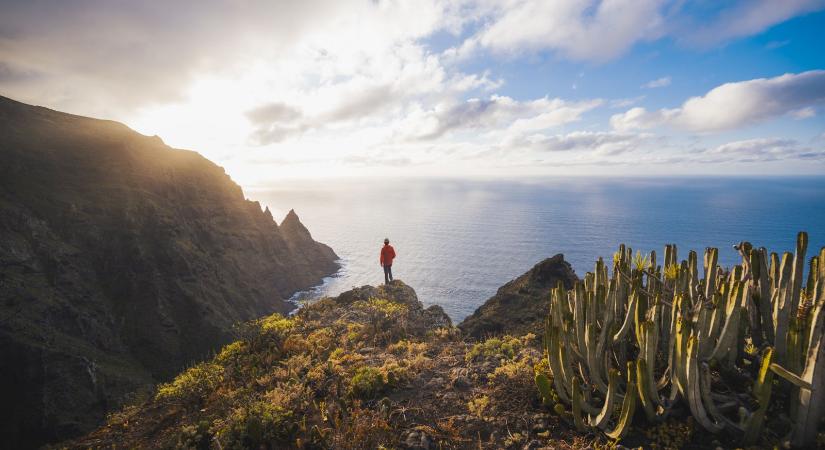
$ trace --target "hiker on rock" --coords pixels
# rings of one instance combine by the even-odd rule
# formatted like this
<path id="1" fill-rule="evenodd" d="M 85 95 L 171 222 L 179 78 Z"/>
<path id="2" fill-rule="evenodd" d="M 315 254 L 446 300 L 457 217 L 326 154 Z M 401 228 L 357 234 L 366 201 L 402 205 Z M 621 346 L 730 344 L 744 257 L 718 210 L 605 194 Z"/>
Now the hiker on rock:
<path id="1" fill-rule="evenodd" d="M 389 283 L 393 278 L 391 269 L 393 260 L 395 258 L 396 254 L 393 247 L 389 243 L 389 239 L 385 238 L 384 241 L 384 245 L 380 252 L 380 263 L 384 270 L 385 284 L 389 284 Z"/>

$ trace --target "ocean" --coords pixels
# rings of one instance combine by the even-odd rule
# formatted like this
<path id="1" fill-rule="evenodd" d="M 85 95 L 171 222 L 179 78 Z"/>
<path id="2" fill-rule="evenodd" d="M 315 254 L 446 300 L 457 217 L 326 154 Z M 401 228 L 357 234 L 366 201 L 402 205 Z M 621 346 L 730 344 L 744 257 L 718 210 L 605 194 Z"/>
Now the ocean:
<path id="1" fill-rule="evenodd" d="M 676 243 L 681 260 L 691 249 L 701 253 L 706 247 L 718 247 L 720 263 L 729 266 L 740 262 L 732 245 L 745 240 L 774 252 L 793 251 L 798 230 L 809 232 L 808 258 L 825 245 L 825 177 L 800 178 L 682 178 L 650 179 L 560 178 L 541 180 L 500 181 L 375 179 L 304 182 L 291 181 L 265 189 L 247 190 L 247 196 L 269 206 L 278 221 L 293 207 L 314 238 L 331 246 L 341 258 L 342 270 L 319 287 L 298 296 L 304 299 L 337 294 L 356 286 L 383 283 L 383 273 L 377 258 L 384 238 L 389 238 L 398 255 L 393 266 L 393 275 L 413 287 L 424 305 L 440 304 L 456 323 L 470 314 L 501 286 L 546 258 L 562 252 L 580 277 L 591 270 L 598 255 L 610 259 L 620 243 L 645 252 L 656 249 L 660 262 L 665 244 Z"/>

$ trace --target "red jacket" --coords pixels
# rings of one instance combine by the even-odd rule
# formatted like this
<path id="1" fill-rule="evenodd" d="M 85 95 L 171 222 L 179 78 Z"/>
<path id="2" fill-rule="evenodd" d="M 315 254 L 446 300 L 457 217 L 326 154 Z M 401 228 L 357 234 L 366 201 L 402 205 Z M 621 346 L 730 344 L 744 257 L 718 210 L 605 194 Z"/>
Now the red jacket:
<path id="1" fill-rule="evenodd" d="M 380 261 L 381 265 L 387 266 L 391 266 L 393 260 L 396 256 L 394 249 L 391 245 L 385 244 L 380 252 Z"/>

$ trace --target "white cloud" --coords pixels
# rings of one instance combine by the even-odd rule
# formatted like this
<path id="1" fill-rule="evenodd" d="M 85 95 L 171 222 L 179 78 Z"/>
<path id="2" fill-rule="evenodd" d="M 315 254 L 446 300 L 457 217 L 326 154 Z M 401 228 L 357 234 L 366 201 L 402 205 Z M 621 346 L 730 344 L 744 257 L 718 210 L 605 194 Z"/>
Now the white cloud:
<path id="1" fill-rule="evenodd" d="M 5 72 L 20 75 L 11 80 L 9 76 L 0 78 L 0 87 L 11 88 L 19 99 L 90 114 L 116 116 L 143 106 L 184 100 L 193 83 L 204 77 L 238 78 L 253 67 L 284 71 L 284 81 L 323 81 L 338 75 L 357 72 L 363 64 L 379 58 L 399 43 L 407 43 L 431 34 L 436 30 L 456 28 L 457 15 L 450 5 L 432 0 L 409 2 L 367 2 L 358 0 L 285 2 L 254 0 L 238 2 L 184 0 L 173 2 L 113 2 L 105 0 L 81 0 L 68 3 L 60 0 L 3 3 L 0 19 L 0 60 Z"/>
<path id="2" fill-rule="evenodd" d="M 817 70 L 794 74 L 787 74 L 771 78 L 763 78 L 724 84 L 713 89 L 703 96 L 690 98 L 678 108 L 649 111 L 642 107 L 633 108 L 624 113 L 611 116 L 610 123 L 614 129 L 624 131 L 638 129 L 647 129 L 662 125 L 668 125 L 696 132 L 708 132 L 732 129 L 761 122 L 778 116 L 825 103 L 825 70 Z M 810 110 L 799 114 L 810 114 Z"/>
<path id="3" fill-rule="evenodd" d="M 594 155 L 606 156 L 611 155 L 618 155 L 639 149 L 654 138 L 651 134 L 577 131 L 564 134 L 549 135 L 537 134 L 529 135 L 507 141 L 506 144 L 513 149 L 528 147 L 538 151 L 547 152 L 588 152 Z"/>
<path id="4" fill-rule="evenodd" d="M 817 116 L 816 115 L 816 109 L 812 107 L 806 107 L 791 111 L 789 113 L 794 119 L 801 120 Z"/>
<path id="5" fill-rule="evenodd" d="M 510 132 L 521 133 L 550 128 L 580 120 L 583 114 L 602 104 L 599 99 L 574 102 L 545 98 L 527 101 L 518 101 L 509 97 L 493 95 L 488 99 L 473 98 L 463 102 L 441 102 L 430 110 L 414 112 L 403 122 L 401 134 L 412 140 L 426 140 L 439 138 L 451 132 L 482 128 L 488 131 L 505 128 Z"/>
<path id="6" fill-rule="evenodd" d="M 642 86 L 644 88 L 649 88 L 649 89 L 665 87 L 671 84 L 672 80 L 670 76 L 665 76 L 667 77 L 663 77 L 653 80 L 652 80 Z"/>
<path id="7" fill-rule="evenodd" d="M 464 57 L 479 48 L 486 48 L 498 53 L 515 54 L 546 49 L 556 50 L 572 59 L 604 61 L 620 55 L 638 41 L 656 38 L 661 35 L 662 18 L 659 10 L 663 0 L 561 0 L 552 2 L 540 0 L 518 0 L 499 4 L 484 11 L 493 21 L 451 53 Z"/>
<path id="8" fill-rule="evenodd" d="M 743 162 L 748 163 L 795 159 L 821 160 L 825 159 L 825 149 L 816 149 L 805 146 L 793 139 L 765 138 L 759 138 L 730 142 L 701 152 L 694 156 L 696 160 L 707 163 L 728 162 Z"/>
<path id="9" fill-rule="evenodd" d="M 572 59 L 602 62 L 621 56 L 637 43 L 671 37 L 692 46 L 707 47 L 739 38 L 756 35 L 777 24 L 797 16 L 825 8 L 825 0 L 735 0 L 718 7 L 715 3 L 706 5 L 676 0 L 511 0 L 498 2 L 474 2 L 465 20 L 480 24 L 480 30 L 444 53 L 450 57 L 468 58 L 480 50 L 489 50 L 496 54 L 517 55 L 527 52 L 550 50 Z"/>

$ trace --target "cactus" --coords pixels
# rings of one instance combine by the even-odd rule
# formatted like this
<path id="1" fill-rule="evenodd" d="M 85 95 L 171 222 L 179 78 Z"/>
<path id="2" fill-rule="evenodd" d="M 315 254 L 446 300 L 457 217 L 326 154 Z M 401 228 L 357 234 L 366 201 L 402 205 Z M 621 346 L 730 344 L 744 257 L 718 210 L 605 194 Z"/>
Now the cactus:
<path id="1" fill-rule="evenodd" d="M 817 420 L 825 413 L 825 265 L 825 248 L 809 261 L 807 279 L 803 281 L 807 235 L 803 232 L 797 236 L 796 252 L 778 255 L 744 241 L 736 246 L 743 263 L 726 270 L 718 266 L 718 249 L 706 248 L 700 274 L 698 254 L 690 251 L 686 260 L 678 261 L 676 245 L 666 245 L 661 266 L 657 265 L 656 252 L 645 255 L 621 244 L 613 257 L 611 271 L 600 257 L 593 270 L 568 291 L 561 284 L 551 291 L 549 313 L 546 320 L 544 345 L 552 377 L 537 373 L 535 381 L 543 401 L 581 430 L 599 429 L 612 439 L 620 439 L 630 427 L 638 401 L 648 422 L 659 422 L 670 414 L 675 404 L 682 403 L 701 427 L 713 433 L 725 431 L 740 436 L 747 445 L 758 441 L 771 400 L 774 374 L 791 383 L 777 385 L 785 398 L 791 397 L 790 416 L 795 426 L 787 438 L 795 446 L 809 446 L 816 437 Z M 726 379 L 734 374 L 754 373 L 751 392 L 714 392 L 714 386 L 742 386 L 738 379 Z M 747 340 L 748 348 L 762 348 L 761 355 L 749 356 L 743 351 Z M 746 358 L 759 362 L 748 369 Z M 749 393 L 756 402 L 742 401 Z M 622 402 L 616 418 L 616 403 Z"/>
<path id="2" fill-rule="evenodd" d="M 759 406 L 757 410 L 750 415 L 745 426 L 743 441 L 745 445 L 751 445 L 755 444 L 762 430 L 765 416 L 770 401 L 773 376 L 773 372 L 769 369 L 771 362 L 773 352 L 773 348 L 769 347 L 764 350 L 758 376 L 754 383 L 752 390 L 753 395 L 757 401 Z"/>

